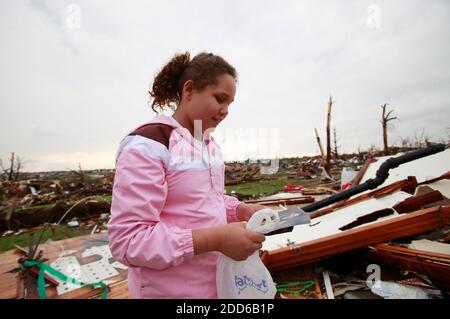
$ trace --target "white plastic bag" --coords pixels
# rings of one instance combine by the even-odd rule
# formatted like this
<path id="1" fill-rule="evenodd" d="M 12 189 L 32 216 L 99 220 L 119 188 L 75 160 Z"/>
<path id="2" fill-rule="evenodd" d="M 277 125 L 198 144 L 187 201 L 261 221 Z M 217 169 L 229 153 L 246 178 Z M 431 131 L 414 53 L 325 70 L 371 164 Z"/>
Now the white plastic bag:
<path id="1" fill-rule="evenodd" d="M 218 298 L 225 299 L 274 299 L 276 292 L 276 287 L 269 272 L 259 257 L 259 252 L 255 250 L 255 253 L 243 261 L 236 261 L 222 254 L 219 257 L 217 265 L 217 272 L 216 277 L 218 293 Z M 278 213 L 270 209 L 263 209 L 254 213 L 246 225 L 246 229 L 249 230 L 263 233 L 267 233 L 275 229 L 279 221 Z"/>
<path id="2" fill-rule="evenodd" d="M 430 298 L 426 290 L 418 287 L 410 286 L 387 281 L 380 281 L 379 281 L 371 287 L 371 291 L 376 294 L 386 299 L 430 299 Z"/>

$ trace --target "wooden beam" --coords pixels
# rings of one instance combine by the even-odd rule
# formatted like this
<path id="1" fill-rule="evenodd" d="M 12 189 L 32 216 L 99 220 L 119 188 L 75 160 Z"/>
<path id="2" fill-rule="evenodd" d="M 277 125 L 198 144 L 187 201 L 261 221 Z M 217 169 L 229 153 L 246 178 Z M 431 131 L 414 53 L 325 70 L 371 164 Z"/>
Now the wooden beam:
<path id="1" fill-rule="evenodd" d="M 310 214 L 311 219 L 319 217 L 330 213 L 338 209 L 349 206 L 367 199 L 370 198 L 379 198 L 387 195 L 399 190 L 401 190 L 409 193 L 414 192 L 417 184 L 417 181 L 415 177 L 408 177 L 407 179 L 395 182 L 391 184 L 386 186 L 367 193 L 362 194 L 358 196 L 345 200 L 339 202 L 333 205 L 314 212 Z"/>
<path id="2" fill-rule="evenodd" d="M 267 268 L 271 269 L 282 269 L 314 261 L 355 249 L 369 246 L 370 245 L 417 234 L 443 227 L 449 224 L 450 220 L 450 206 L 442 207 L 438 206 L 422 210 L 380 222 L 345 231 L 341 233 L 321 238 L 303 243 L 295 244 L 291 246 L 270 251 L 265 259 Z"/>
<path id="3" fill-rule="evenodd" d="M 371 251 L 367 253 L 367 257 L 373 262 L 387 265 L 399 269 L 405 269 L 423 274 L 429 277 L 434 285 L 438 287 L 442 287 L 446 289 L 450 289 L 450 266 L 443 264 L 425 260 L 418 260 L 417 258 L 410 256 L 403 256 L 393 253 L 381 251 Z"/>
<path id="4" fill-rule="evenodd" d="M 394 205 L 393 208 L 399 213 L 408 213 L 417 210 L 426 205 L 440 201 L 444 199 L 443 195 L 437 190 L 433 190 L 433 191 L 420 195 L 413 196 L 406 199 Z"/>
<path id="5" fill-rule="evenodd" d="M 321 153 L 322 161 L 325 162 L 326 158 L 324 152 L 321 142 L 317 129 L 315 128 L 316 139 L 319 146 L 320 151 Z"/>
<path id="6" fill-rule="evenodd" d="M 351 182 L 351 187 L 358 185 L 362 179 L 370 164 L 376 162 L 376 160 L 372 158 L 368 158 L 364 163 L 362 167 L 358 172 L 354 179 Z"/>
<path id="7" fill-rule="evenodd" d="M 439 176 L 439 177 L 424 181 L 418 184 L 418 186 L 433 183 L 440 180 L 445 179 L 449 179 L 450 181 L 450 171 L 449 171 Z"/>
<path id="8" fill-rule="evenodd" d="M 426 251 L 407 248 L 405 247 L 396 246 L 385 244 L 376 244 L 371 247 L 378 251 L 382 251 L 399 254 L 403 255 L 412 256 L 424 259 L 429 259 L 435 261 L 449 263 L 450 265 L 450 254 L 445 254 Z"/>

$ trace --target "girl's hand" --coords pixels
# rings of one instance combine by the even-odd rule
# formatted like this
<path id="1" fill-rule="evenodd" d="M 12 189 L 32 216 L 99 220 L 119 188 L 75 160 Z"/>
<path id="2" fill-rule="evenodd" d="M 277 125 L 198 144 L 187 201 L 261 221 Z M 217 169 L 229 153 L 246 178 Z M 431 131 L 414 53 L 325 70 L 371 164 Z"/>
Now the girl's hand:
<path id="1" fill-rule="evenodd" d="M 264 234 L 247 230 L 245 229 L 247 222 L 236 222 L 234 223 L 230 223 L 223 226 L 203 229 L 194 229 L 192 233 L 194 249 L 194 254 L 196 255 L 211 251 L 218 251 L 235 260 L 245 260 L 256 251 L 262 248 L 262 243 L 265 239 Z"/>
<path id="2" fill-rule="evenodd" d="M 218 232 L 218 241 L 217 250 L 221 252 L 232 259 L 240 261 L 246 259 L 256 251 L 260 249 L 265 238 L 264 234 L 246 230 L 246 222 L 237 222 L 228 224 L 220 228 Z"/>
<path id="3" fill-rule="evenodd" d="M 262 205 L 256 204 L 248 204 L 242 203 L 237 206 L 236 213 L 236 215 L 239 221 L 248 221 L 253 214 L 257 211 L 267 208 L 267 207 Z"/>

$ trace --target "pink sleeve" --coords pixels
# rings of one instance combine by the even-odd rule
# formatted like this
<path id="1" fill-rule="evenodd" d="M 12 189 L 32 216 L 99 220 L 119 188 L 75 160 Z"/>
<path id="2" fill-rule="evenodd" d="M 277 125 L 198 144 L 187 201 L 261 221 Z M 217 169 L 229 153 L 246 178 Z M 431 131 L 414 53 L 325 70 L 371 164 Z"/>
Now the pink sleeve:
<path id="1" fill-rule="evenodd" d="M 123 151 L 119 156 L 116 167 L 111 209 L 111 218 L 108 225 L 109 244 L 113 256 L 119 261 L 129 266 L 138 266 L 156 269 L 163 269 L 183 263 L 184 259 L 193 256 L 194 252 L 192 230 L 169 226 L 160 221 L 160 214 L 165 203 L 168 188 L 165 177 L 164 160 L 158 157 L 152 158 L 140 150 L 131 148 Z"/>
<path id="2" fill-rule="evenodd" d="M 223 197 L 225 205 L 227 217 L 227 223 L 230 223 L 239 221 L 236 215 L 236 211 L 237 207 L 241 202 L 236 198 L 232 196 L 226 195 L 226 191 L 224 186 L 223 193 Z M 223 165 L 223 168 L 222 173 L 225 178 L 225 165 Z"/>
<path id="3" fill-rule="evenodd" d="M 237 206 L 241 203 L 238 199 L 232 196 L 226 195 L 224 192 L 223 196 L 225 204 L 225 206 L 227 214 L 227 221 L 228 223 L 240 221 L 237 219 L 236 212 Z"/>

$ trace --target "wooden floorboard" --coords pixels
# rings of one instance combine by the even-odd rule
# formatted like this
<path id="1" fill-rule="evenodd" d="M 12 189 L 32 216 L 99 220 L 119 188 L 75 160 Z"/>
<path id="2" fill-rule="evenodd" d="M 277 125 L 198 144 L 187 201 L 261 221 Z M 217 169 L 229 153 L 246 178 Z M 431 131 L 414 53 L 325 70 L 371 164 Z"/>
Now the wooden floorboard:
<path id="1" fill-rule="evenodd" d="M 13 269 L 20 267 L 18 261 L 21 256 L 16 249 L 0 253 L 0 299 L 25 298 L 37 298 L 37 278 L 31 276 L 21 280 L 20 272 L 10 273 Z M 46 264 L 49 264 L 61 257 L 62 251 L 75 250 L 75 252 L 69 256 L 75 256 L 81 265 L 87 264 L 101 259 L 101 256 L 97 255 L 86 257 L 81 256 L 86 249 L 96 246 L 102 246 L 108 244 L 108 238 L 106 233 L 99 233 L 101 234 L 90 235 L 72 238 L 64 240 L 48 242 L 39 246 L 39 248 L 44 250 L 43 258 L 47 259 Z M 63 299 L 70 298 L 86 298 L 99 297 L 103 290 L 99 288 L 95 290 L 89 286 L 74 290 L 66 294 L 58 295 L 55 287 L 50 286 L 46 288 L 47 298 L 59 298 Z M 127 283 L 127 270 L 119 269 L 115 268 L 120 274 L 106 280 L 117 280 L 111 285 L 115 286 L 111 290 L 109 298 L 129 298 Z M 19 286 L 24 284 L 24 292 L 20 296 Z"/>

